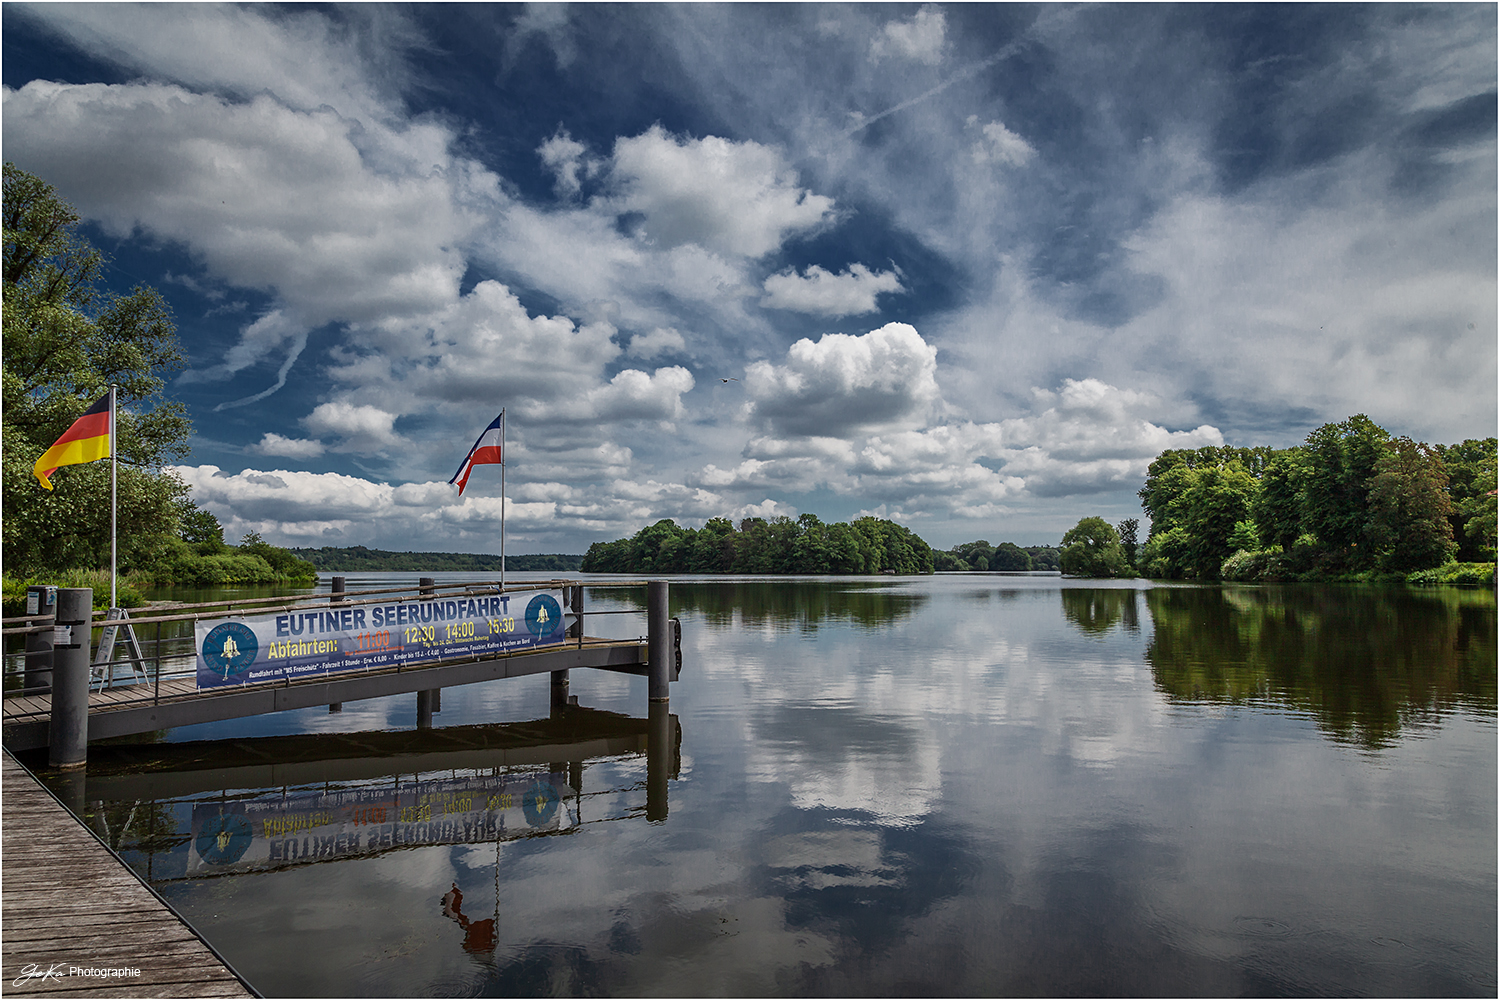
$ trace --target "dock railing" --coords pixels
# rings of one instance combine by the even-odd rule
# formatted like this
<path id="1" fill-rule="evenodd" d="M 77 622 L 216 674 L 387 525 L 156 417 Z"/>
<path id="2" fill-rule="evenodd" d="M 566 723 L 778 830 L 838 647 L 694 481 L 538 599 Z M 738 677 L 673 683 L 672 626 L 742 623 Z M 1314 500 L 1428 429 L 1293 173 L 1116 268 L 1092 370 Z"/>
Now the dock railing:
<path id="1" fill-rule="evenodd" d="M 647 588 L 647 580 L 580 581 L 569 579 L 516 582 L 474 581 L 439 584 L 425 577 L 415 590 L 408 585 L 349 591 L 343 588 L 343 578 L 335 576 L 333 591 L 291 596 L 266 596 L 191 603 L 159 603 L 135 610 L 146 614 L 111 620 L 107 610 L 93 609 L 90 645 L 90 692 L 110 692 L 110 704 L 159 703 L 164 696 L 181 695 L 183 682 L 196 679 L 196 624 L 203 621 L 223 621 L 247 615 L 326 609 L 331 602 L 346 607 L 410 602 L 442 597 L 521 593 L 540 590 L 562 590 L 566 596 L 564 648 L 648 640 L 645 628 L 636 637 L 590 637 L 585 622 L 603 616 L 634 615 L 646 619 L 649 608 L 586 610 L 584 589 Z M 50 693 L 55 614 L 9 616 L 0 621 L 4 644 L 2 673 L 7 720 L 17 720 L 46 714 L 40 707 L 29 710 L 9 700 Z M 135 642 L 115 642 L 109 657 L 96 664 L 94 654 L 107 627 L 130 630 Z M 673 680 L 681 669 L 680 623 L 672 618 Z M 342 678 L 390 669 L 372 667 L 339 672 Z M 452 658 L 438 663 L 445 664 L 485 659 L 482 655 Z M 422 667 L 439 666 L 427 660 Z"/>

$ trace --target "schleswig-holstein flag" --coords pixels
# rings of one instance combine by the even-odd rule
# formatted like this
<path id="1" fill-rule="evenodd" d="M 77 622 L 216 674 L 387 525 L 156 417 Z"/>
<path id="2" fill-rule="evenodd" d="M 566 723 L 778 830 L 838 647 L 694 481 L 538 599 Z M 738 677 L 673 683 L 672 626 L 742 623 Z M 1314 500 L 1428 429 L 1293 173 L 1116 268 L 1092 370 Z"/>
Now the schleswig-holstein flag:
<path id="1" fill-rule="evenodd" d="M 479 464 L 503 464 L 504 409 L 501 414 L 494 419 L 481 434 L 454 476 L 449 482 L 458 484 L 461 497 L 473 467 Z"/>
<path id="2" fill-rule="evenodd" d="M 84 463 L 111 456 L 110 394 L 107 393 L 74 422 L 70 427 L 35 463 L 33 471 L 43 487 L 50 491 L 54 489 L 49 477 L 61 466 Z"/>

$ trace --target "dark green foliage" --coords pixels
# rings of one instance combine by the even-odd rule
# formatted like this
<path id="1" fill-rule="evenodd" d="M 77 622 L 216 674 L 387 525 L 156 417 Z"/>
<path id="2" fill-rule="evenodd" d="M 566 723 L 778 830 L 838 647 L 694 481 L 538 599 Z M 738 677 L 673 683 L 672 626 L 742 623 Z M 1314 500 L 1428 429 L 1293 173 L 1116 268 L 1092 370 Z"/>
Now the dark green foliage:
<path id="1" fill-rule="evenodd" d="M 1251 505 L 1251 516 L 1255 521 L 1260 539 L 1267 544 L 1280 546 L 1284 550 L 1290 549 L 1302 532 L 1301 521 L 1303 483 L 1306 478 L 1306 453 L 1301 448 L 1292 448 L 1277 453 L 1266 466 L 1260 480 L 1260 489 Z"/>
<path id="2" fill-rule="evenodd" d="M 1497 515 L 1496 500 L 1497 439 L 1492 437 L 1484 440 L 1469 439 L 1452 446 L 1434 446 L 1442 457 L 1449 479 L 1448 489 L 1453 508 L 1449 518 L 1459 548 L 1455 558 L 1462 562 L 1482 562 L 1495 560 Z"/>
<path id="3" fill-rule="evenodd" d="M 1268 447 L 1240 448 L 1228 446 L 1211 446 L 1198 449 L 1166 450 L 1149 465 L 1145 484 L 1137 493 L 1151 522 L 1150 536 L 1167 531 L 1178 524 L 1184 513 L 1183 497 L 1196 479 L 1191 475 L 1198 470 L 1222 467 L 1234 461 L 1253 478 L 1258 478 L 1276 453 Z"/>
<path id="4" fill-rule="evenodd" d="M 1061 550 L 1055 547 L 1045 546 L 1024 547 L 1023 549 L 1032 560 L 1032 569 L 1039 571 L 1059 571 Z"/>
<path id="5" fill-rule="evenodd" d="M 362 546 L 349 547 L 293 548 L 290 553 L 321 571 L 409 571 L 499 573 L 501 561 L 499 555 L 428 552 L 395 552 L 370 549 Z M 546 554 L 506 555 L 505 563 L 508 570 L 519 572 L 578 571 L 584 558 L 580 555 Z"/>
<path id="6" fill-rule="evenodd" d="M 1127 561 L 1133 566 L 1136 561 L 1138 546 L 1138 538 L 1139 520 L 1134 518 L 1123 519 L 1116 527 L 1122 548 L 1126 556 Z"/>
<path id="7" fill-rule="evenodd" d="M 1064 575 L 1101 578 L 1134 576 L 1133 570 L 1126 559 L 1116 530 L 1101 517 L 1086 517 L 1063 536 L 1060 560 L 1061 571 Z"/>
<path id="8" fill-rule="evenodd" d="M 1236 459 L 1225 465 L 1200 469 L 1194 477 L 1193 484 L 1184 496 L 1184 528 L 1188 536 L 1188 562 L 1195 577 L 1206 580 L 1218 578 L 1220 564 L 1236 550 L 1230 541 L 1239 524 L 1247 519 L 1257 486 L 1254 479 Z"/>
<path id="9" fill-rule="evenodd" d="M 1441 457 L 1435 450 L 1403 437 L 1390 442 L 1376 463 L 1376 471 L 1369 484 L 1369 518 L 1366 533 L 1370 548 L 1378 553 L 1382 569 L 1405 573 L 1438 566 L 1450 560 L 1457 549 L 1449 517 L 1453 510 L 1448 491 L 1448 476 Z"/>
<path id="10" fill-rule="evenodd" d="M 1278 451 L 1263 449 L 1214 449 L 1167 451 L 1151 464 L 1147 482 L 1138 495 L 1153 518 L 1151 532 L 1137 562 L 1147 576 L 1247 580 L 1394 579 L 1452 560 L 1455 549 L 1479 563 L 1493 558 L 1495 534 L 1495 438 L 1446 447 L 1395 439 L 1363 414 L 1323 426 L 1308 434 L 1305 445 Z"/>
<path id="11" fill-rule="evenodd" d="M 1327 424 L 1311 432 L 1306 439 L 1307 472 L 1302 489 L 1302 523 L 1326 546 L 1353 550 L 1365 539 L 1368 516 L 1370 483 L 1390 434 L 1360 413 L 1339 424 Z M 1355 554 L 1356 562 L 1372 562 L 1371 554 Z"/>
<path id="12" fill-rule="evenodd" d="M 223 552 L 226 548 L 223 537 L 223 528 L 215 516 L 210 512 L 200 508 L 190 499 L 182 498 L 174 505 L 179 527 L 179 535 L 182 539 L 195 547 L 196 551 L 203 555 L 212 555 Z"/>
<path id="13" fill-rule="evenodd" d="M 24 572 L 109 565 L 109 462 L 101 461 L 61 468 L 49 493 L 32 476 L 33 463 L 112 382 L 118 384 L 119 523 L 121 564 L 136 566 L 150 559 L 177 529 L 175 502 L 186 492 L 183 483 L 159 470 L 164 461 L 186 455 L 191 428 L 182 404 L 162 398 L 165 376 L 182 364 L 170 313 L 157 291 L 137 286 L 127 297 L 110 293 L 102 284 L 103 256 L 74 233 L 79 216 L 44 182 L 6 162 L 4 172 L 3 390 L 0 395 L 3 418 L 3 540 L 7 570 Z"/>
<path id="14" fill-rule="evenodd" d="M 914 574 L 934 572 L 934 555 L 926 542 L 895 522 L 868 517 L 847 523 L 824 524 L 815 515 L 805 514 L 795 521 L 784 516 L 770 520 L 751 518 L 743 520 L 737 530 L 727 519 L 713 518 L 701 529 L 682 528 L 666 518 L 642 529 L 631 538 L 592 544 L 579 567 L 583 572 L 624 573 L 843 574 Z"/>
<path id="15" fill-rule="evenodd" d="M 1014 572 L 1021 572 L 1033 569 L 1030 555 L 1024 550 L 1012 543 L 1004 542 L 996 546 L 994 553 L 989 562 L 989 569 L 993 571 Z"/>

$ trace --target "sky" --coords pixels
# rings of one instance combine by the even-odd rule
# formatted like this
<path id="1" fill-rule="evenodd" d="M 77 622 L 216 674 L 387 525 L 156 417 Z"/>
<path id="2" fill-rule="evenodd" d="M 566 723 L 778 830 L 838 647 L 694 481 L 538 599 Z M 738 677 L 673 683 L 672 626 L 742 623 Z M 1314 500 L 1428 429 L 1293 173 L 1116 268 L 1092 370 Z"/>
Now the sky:
<path id="1" fill-rule="evenodd" d="M 4 158 L 50 182 L 84 217 L 83 233 L 111 257 L 110 284 L 156 286 L 171 304 L 187 362 L 166 387 L 195 421 L 191 455 L 176 470 L 233 541 L 253 530 L 274 544 L 497 553 L 501 469 L 478 466 L 462 498 L 448 481 L 486 424 L 507 412 L 506 552 L 579 552 L 667 517 L 694 528 L 710 517 L 891 517 L 941 549 L 974 539 L 1052 545 L 1083 516 L 1143 517 L 1136 495 L 1151 459 L 1167 448 L 1297 444 L 1316 426 L 1363 412 L 1393 434 L 1445 444 L 1497 432 L 1497 9 L 1493 4 L 1207 5 L 159 5 L 6 3 L 1 11 Z"/>

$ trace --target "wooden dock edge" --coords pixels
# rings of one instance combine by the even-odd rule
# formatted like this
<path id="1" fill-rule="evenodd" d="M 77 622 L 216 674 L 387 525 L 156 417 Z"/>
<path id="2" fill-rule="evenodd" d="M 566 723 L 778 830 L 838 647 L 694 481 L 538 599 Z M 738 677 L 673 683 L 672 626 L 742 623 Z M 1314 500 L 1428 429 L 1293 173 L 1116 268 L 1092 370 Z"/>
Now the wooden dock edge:
<path id="1" fill-rule="evenodd" d="M 91 997 L 258 997 L 262 996 L 148 884 L 6 749 L 0 762 L 0 996 Z"/>

